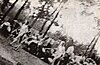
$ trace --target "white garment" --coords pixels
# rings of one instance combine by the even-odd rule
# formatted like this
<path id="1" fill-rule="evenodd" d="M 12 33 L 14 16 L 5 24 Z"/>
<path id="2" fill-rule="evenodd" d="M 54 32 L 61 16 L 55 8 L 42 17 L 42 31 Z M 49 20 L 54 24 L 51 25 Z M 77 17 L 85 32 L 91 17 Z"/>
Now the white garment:
<path id="1" fill-rule="evenodd" d="M 57 50 L 54 55 L 55 57 L 60 55 L 60 56 L 65 54 L 65 47 L 60 45 L 59 45 L 57 49 Z"/>
<path id="2" fill-rule="evenodd" d="M 11 30 L 11 27 L 7 27 L 8 32 L 12 31 Z"/>
<path id="3" fill-rule="evenodd" d="M 19 34 L 22 34 L 28 32 L 28 25 L 23 24 L 20 30 Z"/>
<path id="4" fill-rule="evenodd" d="M 55 60 L 61 57 L 62 56 L 64 56 L 65 52 L 65 47 L 61 45 L 59 45 L 56 52 L 54 53 L 56 54 L 53 54 L 54 57 L 51 65 L 54 65 Z"/>
<path id="5" fill-rule="evenodd" d="M 66 53 L 71 54 L 73 54 L 74 50 L 74 46 L 70 46 L 67 50 Z"/>
<path id="6" fill-rule="evenodd" d="M 80 61 L 81 60 L 84 58 L 81 56 L 75 56 L 75 60 L 79 65 Z"/>

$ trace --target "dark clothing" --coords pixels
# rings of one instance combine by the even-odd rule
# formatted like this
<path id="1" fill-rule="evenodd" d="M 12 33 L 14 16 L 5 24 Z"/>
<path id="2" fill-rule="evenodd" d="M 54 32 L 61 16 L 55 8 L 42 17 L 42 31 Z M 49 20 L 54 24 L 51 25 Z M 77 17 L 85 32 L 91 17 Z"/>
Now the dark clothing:
<path id="1" fill-rule="evenodd" d="M 3 4 L 1 6 L 1 10 L 3 13 L 5 8 L 9 2 L 9 0 L 3 0 Z"/>
<path id="2" fill-rule="evenodd" d="M 68 55 L 64 57 L 63 56 L 63 60 L 61 60 L 59 65 L 67 65 L 65 64 L 69 63 L 69 55 Z"/>
<path id="3" fill-rule="evenodd" d="M 3 36 L 8 37 L 10 33 L 7 29 L 8 26 L 4 25 L 2 28 L 1 30 L 0 28 L 0 32 Z"/>

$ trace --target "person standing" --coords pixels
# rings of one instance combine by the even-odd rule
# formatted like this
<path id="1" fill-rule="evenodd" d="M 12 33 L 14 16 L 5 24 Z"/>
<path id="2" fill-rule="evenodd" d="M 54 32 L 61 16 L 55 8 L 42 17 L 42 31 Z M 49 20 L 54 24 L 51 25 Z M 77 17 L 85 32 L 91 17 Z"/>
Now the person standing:
<path id="1" fill-rule="evenodd" d="M 11 32 L 11 26 L 9 22 L 4 22 L 0 27 L 1 28 L 3 28 L 5 25 L 7 27 L 7 31 L 10 32 Z"/>
<path id="2" fill-rule="evenodd" d="M 9 36 L 10 32 L 11 34 L 11 24 L 9 22 L 5 22 L 1 24 L 0 27 L 1 31 L 0 29 L 1 35 L 2 33 L 5 37 Z"/>
<path id="3" fill-rule="evenodd" d="M 29 22 L 26 21 L 22 26 L 21 25 L 20 31 L 17 37 L 15 38 L 14 39 L 10 44 L 12 45 L 14 43 L 25 33 L 29 32 L 28 27 Z"/>
<path id="4" fill-rule="evenodd" d="M 59 58 L 64 56 L 65 54 L 65 42 L 63 41 L 62 40 L 58 46 L 57 50 L 56 51 L 53 55 L 54 57 L 51 65 L 54 65 L 55 60 Z"/>

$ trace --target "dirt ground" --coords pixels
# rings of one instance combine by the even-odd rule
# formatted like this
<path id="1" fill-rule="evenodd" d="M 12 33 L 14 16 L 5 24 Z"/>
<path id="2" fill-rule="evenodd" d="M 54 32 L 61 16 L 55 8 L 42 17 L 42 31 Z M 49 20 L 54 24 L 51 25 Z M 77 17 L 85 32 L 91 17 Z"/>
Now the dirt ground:
<path id="1" fill-rule="evenodd" d="M 0 36 L 0 56 L 7 60 L 6 64 L 9 60 L 9 62 L 13 63 L 13 65 L 17 65 L 15 64 L 19 62 L 23 65 L 49 65 L 45 63 L 36 57 L 30 54 L 22 49 L 20 49 L 17 51 L 14 50 L 9 44 L 10 41 L 6 38 L 1 35 Z M 2 61 L 0 58 L 0 63 Z M 9 65 L 8 63 L 7 65 Z M 18 51 L 19 51 L 19 52 L 18 53 Z"/>

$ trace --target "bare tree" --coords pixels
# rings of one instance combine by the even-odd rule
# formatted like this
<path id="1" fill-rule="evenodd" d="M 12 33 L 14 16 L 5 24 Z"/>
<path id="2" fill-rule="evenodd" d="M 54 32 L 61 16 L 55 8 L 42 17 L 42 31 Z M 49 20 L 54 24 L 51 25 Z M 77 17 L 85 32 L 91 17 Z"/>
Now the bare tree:
<path id="1" fill-rule="evenodd" d="M 58 7 L 49 15 L 48 14 L 48 19 L 44 22 L 39 32 L 40 34 L 42 32 L 46 24 L 50 19 L 51 15 L 52 17 L 53 15 L 57 10 L 60 6 L 62 4 L 60 3 Z M 47 10 L 48 10 L 48 9 L 47 8 Z"/>
<path id="2" fill-rule="evenodd" d="M 32 27 L 42 15 L 44 13 L 44 9 L 47 3 L 46 1 L 45 3 L 41 8 L 40 12 L 39 12 L 31 25 Z"/>
<path id="3" fill-rule="evenodd" d="M 21 12 L 24 8 L 24 7 L 28 1 L 29 0 L 26 0 L 24 4 L 22 6 L 18 11 L 12 21 L 10 21 L 12 24 L 13 22 L 13 26 L 12 30 L 13 30 L 19 27 L 19 24 L 14 22 L 13 21 L 18 19 L 19 16 Z M 18 24 L 18 25 L 17 26 L 17 24 Z"/>
<path id="4" fill-rule="evenodd" d="M 18 11 L 13 20 L 17 20 L 17 19 L 21 12 L 24 8 L 24 7 L 28 1 L 29 0 L 26 0 L 24 4 L 22 6 Z"/>
<path id="5" fill-rule="evenodd" d="M 61 10 L 59 10 L 54 18 L 51 22 L 51 23 L 48 27 L 43 36 L 43 38 L 44 38 L 49 30 L 53 24 L 58 15 L 60 11 Z"/>

